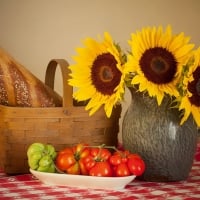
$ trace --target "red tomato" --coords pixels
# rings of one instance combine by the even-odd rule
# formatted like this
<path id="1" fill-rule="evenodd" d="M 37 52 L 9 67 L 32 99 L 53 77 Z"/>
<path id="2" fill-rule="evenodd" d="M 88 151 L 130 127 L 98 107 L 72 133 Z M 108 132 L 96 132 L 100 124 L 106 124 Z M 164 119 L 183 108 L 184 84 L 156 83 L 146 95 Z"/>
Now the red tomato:
<path id="1" fill-rule="evenodd" d="M 82 161 L 84 165 L 84 166 L 88 172 L 89 174 L 89 170 L 93 167 L 95 167 L 93 166 L 97 163 L 96 162 L 93 156 L 89 155 L 88 156 L 82 159 Z"/>
<path id="2" fill-rule="evenodd" d="M 132 174 L 139 176 L 143 173 L 145 169 L 145 165 L 144 162 L 141 157 L 137 154 L 133 154 L 128 151 L 129 150 L 126 150 L 122 151 L 117 151 L 110 157 L 109 161 L 110 163 L 113 167 L 115 174 L 115 176 L 128 176 Z"/>
<path id="3" fill-rule="evenodd" d="M 85 157 L 90 154 L 90 149 L 87 144 L 84 144 L 80 143 L 75 146 L 73 147 L 72 148 L 74 155 L 76 158 L 78 160 Z"/>
<path id="4" fill-rule="evenodd" d="M 91 176 L 96 176 L 111 177 L 113 175 L 113 171 L 110 165 L 107 161 L 104 161 L 100 162 L 96 162 L 94 166 L 90 169 L 89 174 Z"/>
<path id="5" fill-rule="evenodd" d="M 58 168 L 59 169 L 69 174 L 79 174 L 88 175 L 88 171 L 83 163 L 82 159 L 90 154 L 90 149 L 86 146 L 88 145 L 84 144 L 81 143 L 74 146 L 72 148 L 68 147 L 58 152 L 55 163 Z"/>
<path id="6" fill-rule="evenodd" d="M 59 169 L 67 173 L 78 174 L 80 174 L 80 169 L 76 164 L 77 162 L 73 154 L 71 153 L 65 153 L 63 152 L 59 154 L 58 155 L 56 158 L 56 165 L 58 168 Z M 74 166 L 74 170 L 73 168 Z"/>
<path id="7" fill-rule="evenodd" d="M 111 155 L 109 159 L 109 162 L 113 165 L 115 166 L 120 164 L 121 162 L 122 164 L 122 157 L 120 155 L 116 154 L 112 155 Z"/>
<path id="8" fill-rule="evenodd" d="M 79 162 L 75 162 L 75 164 L 70 167 L 65 171 L 69 174 L 79 175 L 81 173 L 80 168 Z"/>
<path id="9" fill-rule="evenodd" d="M 91 150 L 90 154 L 94 157 L 96 161 L 104 161 L 108 160 L 111 155 L 111 153 L 108 149 L 104 148 L 91 148 Z"/>
<path id="10" fill-rule="evenodd" d="M 73 152 L 72 148 L 68 147 L 67 147 L 63 149 L 58 152 L 59 156 L 61 154 L 68 153 L 73 154 Z"/>
<path id="11" fill-rule="evenodd" d="M 88 175 L 89 173 L 87 169 L 83 160 L 85 158 L 81 158 L 78 162 L 80 167 L 80 174 L 83 175 Z"/>
<path id="12" fill-rule="evenodd" d="M 91 148 L 90 155 L 86 156 L 83 160 L 84 165 L 86 169 L 87 169 L 90 176 L 112 176 L 113 172 L 113 171 L 109 162 L 108 161 L 111 155 L 111 153 L 108 149 L 102 148 Z"/>
<path id="13" fill-rule="evenodd" d="M 131 153 L 126 156 L 129 158 L 135 158 L 142 159 L 141 156 L 135 153 Z"/>
<path id="14" fill-rule="evenodd" d="M 126 176 L 130 176 L 131 174 L 129 169 L 126 163 L 120 163 L 120 164 L 116 166 L 115 171 L 115 176 L 119 177 Z"/>
<path id="15" fill-rule="evenodd" d="M 136 157 L 130 157 L 127 162 L 128 167 L 131 173 L 137 176 L 139 176 L 143 174 L 145 170 L 145 165 L 144 161 L 140 158 Z"/>

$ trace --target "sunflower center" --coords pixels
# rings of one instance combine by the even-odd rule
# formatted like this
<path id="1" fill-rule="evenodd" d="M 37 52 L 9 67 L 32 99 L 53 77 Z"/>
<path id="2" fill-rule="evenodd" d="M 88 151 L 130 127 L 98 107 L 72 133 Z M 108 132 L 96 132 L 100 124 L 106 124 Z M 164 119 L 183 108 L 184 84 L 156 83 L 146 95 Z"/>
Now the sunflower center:
<path id="1" fill-rule="evenodd" d="M 177 70 L 177 63 L 175 58 L 173 54 L 166 49 L 161 47 L 155 47 L 153 48 L 147 49 L 142 56 L 140 60 L 140 63 L 141 69 L 147 79 L 152 82 L 158 84 L 165 84 L 169 83 L 173 80 Z"/>
<path id="2" fill-rule="evenodd" d="M 98 55 L 94 61 L 91 70 L 91 76 L 92 82 L 96 89 L 101 93 L 105 95 L 112 95 L 114 92 L 115 88 L 119 85 L 121 78 L 121 73 L 117 67 L 117 62 L 115 58 L 112 54 L 108 53 L 103 53 L 105 54 Z"/>
<path id="3" fill-rule="evenodd" d="M 200 78 L 199 78 L 196 85 L 196 90 L 198 95 L 200 96 Z"/>
<path id="4" fill-rule="evenodd" d="M 102 70 L 100 72 L 101 80 L 105 80 L 103 81 L 108 82 L 112 80 L 113 78 L 113 74 L 111 68 L 107 66 L 102 66 L 100 70 Z"/>
<path id="5" fill-rule="evenodd" d="M 153 58 L 151 63 L 151 67 L 154 72 L 160 74 L 158 73 L 162 73 L 166 72 L 169 67 L 167 63 L 166 63 L 164 59 L 161 58 L 163 57 L 156 57 L 154 58 Z"/>
<path id="6" fill-rule="evenodd" d="M 194 80 L 188 84 L 188 89 L 192 94 L 192 95 L 189 99 L 191 103 L 192 104 L 198 107 L 200 106 L 200 66 L 198 66 L 196 70 L 193 73 Z"/>

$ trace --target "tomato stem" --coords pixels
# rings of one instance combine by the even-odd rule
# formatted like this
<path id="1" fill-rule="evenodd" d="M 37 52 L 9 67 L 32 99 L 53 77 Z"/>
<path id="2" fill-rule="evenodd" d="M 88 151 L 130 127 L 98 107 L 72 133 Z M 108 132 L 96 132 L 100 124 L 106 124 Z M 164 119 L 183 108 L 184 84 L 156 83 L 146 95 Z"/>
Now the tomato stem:
<path id="1" fill-rule="evenodd" d="M 98 148 L 102 149 L 103 148 L 112 149 L 118 152 L 121 152 L 114 146 L 108 146 L 104 144 L 100 144 L 102 145 L 98 145 L 94 146 L 96 145 L 88 146 L 83 146 L 86 147 Z"/>

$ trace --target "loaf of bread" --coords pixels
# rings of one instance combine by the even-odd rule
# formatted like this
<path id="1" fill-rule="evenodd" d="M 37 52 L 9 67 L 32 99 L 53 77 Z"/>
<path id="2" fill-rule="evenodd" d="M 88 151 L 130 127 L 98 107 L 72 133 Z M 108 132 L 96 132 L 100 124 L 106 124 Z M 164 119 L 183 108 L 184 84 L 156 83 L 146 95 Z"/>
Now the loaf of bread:
<path id="1" fill-rule="evenodd" d="M 5 49 L 0 48 L 0 104 L 8 106 L 27 107 L 58 107 L 62 106 L 62 99 L 59 94 L 58 94 L 52 89 L 46 85 L 22 65 L 18 62 L 4 50 Z"/>

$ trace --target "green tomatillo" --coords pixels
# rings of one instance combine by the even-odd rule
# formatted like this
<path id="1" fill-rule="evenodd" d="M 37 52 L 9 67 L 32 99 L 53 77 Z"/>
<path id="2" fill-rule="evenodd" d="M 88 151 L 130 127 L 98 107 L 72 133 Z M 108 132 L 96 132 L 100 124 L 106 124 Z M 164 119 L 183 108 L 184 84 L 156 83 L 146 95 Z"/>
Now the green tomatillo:
<path id="1" fill-rule="evenodd" d="M 31 169 L 43 172 L 49 172 L 53 173 L 57 170 L 55 168 L 54 161 L 55 159 L 57 154 L 55 150 L 54 146 L 50 145 L 51 144 L 33 143 L 28 147 L 27 154 L 28 160 L 28 164 Z"/>

